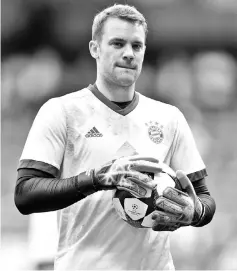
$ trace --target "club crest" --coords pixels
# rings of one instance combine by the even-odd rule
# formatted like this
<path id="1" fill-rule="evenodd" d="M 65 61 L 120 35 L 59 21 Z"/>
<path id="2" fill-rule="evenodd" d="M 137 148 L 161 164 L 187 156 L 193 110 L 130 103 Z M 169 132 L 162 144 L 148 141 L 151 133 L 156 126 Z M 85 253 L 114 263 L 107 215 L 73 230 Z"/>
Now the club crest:
<path id="1" fill-rule="evenodd" d="M 159 144 L 163 141 L 164 137 L 163 128 L 164 127 L 157 122 L 153 122 L 151 121 L 147 123 L 146 124 L 147 128 L 148 126 L 148 135 L 149 137 L 154 143 Z"/>

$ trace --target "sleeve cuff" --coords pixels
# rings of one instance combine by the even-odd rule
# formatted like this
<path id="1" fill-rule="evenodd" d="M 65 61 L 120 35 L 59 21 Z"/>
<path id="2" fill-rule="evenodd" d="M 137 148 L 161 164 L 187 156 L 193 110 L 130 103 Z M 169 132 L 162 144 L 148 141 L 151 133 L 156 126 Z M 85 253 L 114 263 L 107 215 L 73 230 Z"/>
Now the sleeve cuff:
<path id="1" fill-rule="evenodd" d="M 206 169 L 201 169 L 203 170 L 198 171 L 188 174 L 187 173 L 187 177 L 191 180 L 189 181 L 194 182 L 203 178 L 207 176 L 208 176 Z"/>
<path id="2" fill-rule="evenodd" d="M 24 159 L 19 161 L 18 169 L 23 168 L 32 168 L 46 172 L 54 176 L 55 177 L 57 177 L 59 173 L 59 170 L 54 166 L 41 161 L 39 161 L 28 159 Z"/>

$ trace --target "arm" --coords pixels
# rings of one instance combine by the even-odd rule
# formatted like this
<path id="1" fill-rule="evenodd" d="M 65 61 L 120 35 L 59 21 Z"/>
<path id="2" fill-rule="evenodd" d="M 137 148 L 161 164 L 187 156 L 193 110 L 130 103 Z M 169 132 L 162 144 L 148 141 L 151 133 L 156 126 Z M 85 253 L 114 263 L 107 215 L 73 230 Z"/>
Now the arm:
<path id="1" fill-rule="evenodd" d="M 198 227 L 201 227 L 210 223 L 215 213 L 216 208 L 216 204 L 214 199 L 211 195 L 208 189 L 205 178 L 203 178 L 199 180 L 192 183 L 196 194 L 200 200 L 203 206 L 203 214 L 202 219 L 196 224 L 192 226 Z"/>
<path id="2" fill-rule="evenodd" d="M 146 197 L 147 195 L 155 186 L 151 178 L 140 172 L 149 172 L 154 173 L 159 172 L 162 170 L 157 160 L 151 157 L 133 156 L 131 157 L 121 158 L 110 162 L 95 169 L 90 169 L 89 171 L 80 173 L 79 175 L 64 179 L 58 178 L 48 172 L 42 170 L 36 169 L 37 165 L 37 161 L 34 161 L 35 168 L 18 168 L 18 177 L 15 190 L 15 203 L 19 211 L 23 214 L 28 214 L 38 212 L 43 212 L 59 210 L 81 200 L 91 194 L 101 190 L 109 190 L 117 188 L 127 190 L 137 196 L 141 196 Z M 52 166 L 44 164 L 46 168 L 51 168 L 52 172 Z"/>

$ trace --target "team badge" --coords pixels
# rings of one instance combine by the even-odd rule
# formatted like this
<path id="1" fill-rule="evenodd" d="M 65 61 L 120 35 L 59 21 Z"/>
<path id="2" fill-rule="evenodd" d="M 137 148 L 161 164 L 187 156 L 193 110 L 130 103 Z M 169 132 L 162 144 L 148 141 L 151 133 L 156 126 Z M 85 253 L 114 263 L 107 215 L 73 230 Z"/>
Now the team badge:
<path id="1" fill-rule="evenodd" d="M 164 127 L 157 122 L 153 122 L 151 121 L 147 123 L 146 124 L 147 128 L 148 126 L 148 133 L 149 137 L 154 143 L 159 144 L 163 141 L 164 137 L 163 128 Z"/>

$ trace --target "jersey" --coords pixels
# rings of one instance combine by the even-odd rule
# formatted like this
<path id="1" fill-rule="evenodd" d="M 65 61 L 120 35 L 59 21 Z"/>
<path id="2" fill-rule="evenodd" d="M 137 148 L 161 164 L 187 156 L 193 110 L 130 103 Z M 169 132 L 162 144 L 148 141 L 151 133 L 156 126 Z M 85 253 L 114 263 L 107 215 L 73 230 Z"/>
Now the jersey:
<path id="1" fill-rule="evenodd" d="M 86 88 L 64 96 L 51 99 L 42 106 L 37 115 L 28 136 L 20 161 L 21 167 L 28 166 L 38 168 L 61 178 L 67 178 L 106 163 L 118 157 L 138 154 L 152 156 L 165 163 L 175 170 L 179 169 L 184 170 L 192 182 L 206 176 L 205 166 L 200 156 L 190 129 L 182 113 L 176 107 L 150 99 L 139 93 L 135 92 L 134 99 L 126 108 L 122 109 L 110 101 L 94 86 L 90 85 Z M 55 258 L 55 270 L 107 269 L 126 270 L 130 269 L 143 270 L 170 270 L 174 269 L 170 248 L 168 232 L 156 232 L 149 228 L 134 228 L 120 218 L 113 206 L 112 199 L 115 191 L 99 191 L 66 208 L 58 210 L 58 220 L 59 238 L 57 252 Z"/>

